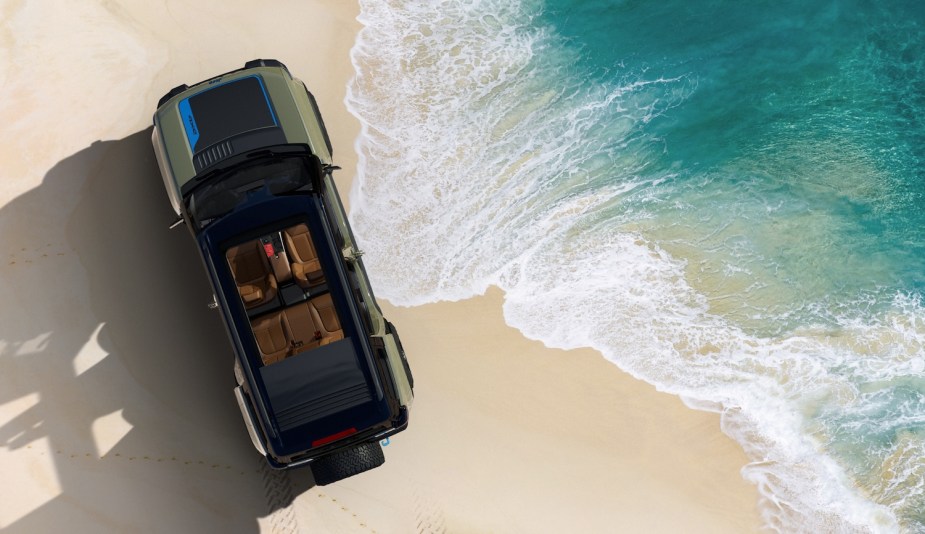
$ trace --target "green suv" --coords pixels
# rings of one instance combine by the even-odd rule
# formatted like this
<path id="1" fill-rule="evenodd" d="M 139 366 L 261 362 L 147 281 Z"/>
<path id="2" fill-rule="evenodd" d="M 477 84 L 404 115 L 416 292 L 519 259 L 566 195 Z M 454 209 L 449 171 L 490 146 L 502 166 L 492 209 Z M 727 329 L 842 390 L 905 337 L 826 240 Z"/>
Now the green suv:
<path id="1" fill-rule="evenodd" d="M 185 224 L 196 242 L 235 355 L 235 395 L 253 444 L 274 469 L 311 465 L 317 484 L 325 484 L 380 466 L 384 461 L 380 441 L 407 428 L 413 396 L 413 378 L 397 332 L 380 312 L 332 176 L 332 147 L 313 95 L 276 60 L 253 60 L 240 69 L 188 86 L 180 85 L 162 97 L 155 112 L 152 141 L 170 203 L 178 216 L 174 226 Z"/>

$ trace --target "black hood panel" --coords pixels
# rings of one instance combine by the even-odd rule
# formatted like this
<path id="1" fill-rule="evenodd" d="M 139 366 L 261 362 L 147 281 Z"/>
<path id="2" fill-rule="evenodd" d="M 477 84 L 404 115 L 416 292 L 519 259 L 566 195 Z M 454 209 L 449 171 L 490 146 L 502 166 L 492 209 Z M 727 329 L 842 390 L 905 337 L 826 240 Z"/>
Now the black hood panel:
<path id="1" fill-rule="evenodd" d="M 194 156 L 194 166 L 197 173 L 223 159 L 258 146 L 285 142 L 285 137 L 280 127 L 261 78 L 255 75 L 228 82 L 215 84 L 179 102 L 179 110 L 184 126 L 190 149 Z"/>

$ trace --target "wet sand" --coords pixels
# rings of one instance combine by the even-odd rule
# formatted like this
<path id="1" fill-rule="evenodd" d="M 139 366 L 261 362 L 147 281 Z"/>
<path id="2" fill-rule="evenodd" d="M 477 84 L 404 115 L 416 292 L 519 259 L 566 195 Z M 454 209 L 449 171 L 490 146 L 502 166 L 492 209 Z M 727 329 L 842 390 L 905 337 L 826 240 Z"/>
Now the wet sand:
<path id="1" fill-rule="evenodd" d="M 348 54 L 358 28 L 356 4 L 334 0 L 301 2 L 270 9 L 208 1 L 193 5 L 75 1 L 65 10 L 43 3 L 7 2 L 0 13 L 0 170 L 0 271 L 0 469 L 5 481 L 0 492 L 0 527 L 9 532 L 682 532 L 750 532 L 758 529 L 757 492 L 737 472 L 748 461 L 737 445 L 721 433 L 717 415 L 689 410 L 679 401 L 627 376 L 592 351 L 557 351 L 528 340 L 502 322 L 500 290 L 472 300 L 407 308 L 383 307 L 400 330 L 416 379 L 416 399 L 410 429 L 390 441 L 384 467 L 330 486 L 315 487 L 308 469 L 285 474 L 268 470 L 251 446 L 232 395 L 232 357 L 219 316 L 206 307 L 212 294 L 186 229 L 166 230 L 173 218 L 150 146 L 150 119 L 158 98 L 172 87 L 240 67 L 248 58 L 282 59 L 316 94 L 334 145 L 340 191 L 347 196 L 357 169 L 352 145 L 360 129 L 342 102 L 352 70 Z"/>

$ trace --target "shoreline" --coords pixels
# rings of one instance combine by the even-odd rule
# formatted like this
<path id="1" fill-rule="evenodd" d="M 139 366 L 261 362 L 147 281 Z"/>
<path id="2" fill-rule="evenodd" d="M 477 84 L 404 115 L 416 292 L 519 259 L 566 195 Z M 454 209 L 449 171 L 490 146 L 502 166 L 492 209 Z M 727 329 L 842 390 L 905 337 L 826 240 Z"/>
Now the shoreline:
<path id="1" fill-rule="evenodd" d="M 251 446 L 230 390 L 230 347 L 219 317 L 205 307 L 212 294 L 187 235 L 165 229 L 173 219 L 149 143 L 150 113 L 159 96 L 178 84 L 195 82 L 260 57 L 279 59 L 315 93 L 335 148 L 336 182 L 346 205 L 356 183 L 359 123 L 343 103 L 353 67 L 349 54 L 360 28 L 358 3 L 320 0 L 293 7 L 287 18 L 214 2 L 162 9 L 138 1 L 112 6 L 97 0 L 81 0 L 66 14 L 40 5 L 7 6 L 10 38 L 2 42 L 6 85 L 12 97 L 0 115 L 8 126 L 0 154 L 10 175 L 2 190 L 3 244 L 10 253 L 2 281 L 10 304 L 1 309 L 0 391 L 0 469 L 8 476 L 0 525 L 12 532 L 190 530 L 332 532 L 746 532 L 759 530 L 758 491 L 738 474 L 748 460 L 739 446 L 720 431 L 718 414 L 690 410 L 679 400 L 627 375 L 592 349 L 563 351 L 529 340 L 503 321 L 500 289 L 465 301 L 398 307 L 379 301 L 400 332 L 417 382 L 410 427 L 385 446 L 386 465 L 331 486 L 313 487 L 308 469 L 281 475 L 269 470 Z M 106 105 L 78 106 L 58 94 L 63 86 L 73 95 L 101 95 Z M 111 243 L 135 242 L 143 235 L 147 254 L 128 254 Z M 74 34 L 73 25 L 95 31 Z"/>
<path id="2" fill-rule="evenodd" d="M 754 532 L 760 530 L 757 489 L 742 478 L 739 471 L 748 461 L 740 446 L 720 431 L 718 414 L 691 410 L 677 397 L 663 393 L 625 373 L 592 349 L 558 350 L 528 339 L 502 321 L 503 291 L 492 287 L 485 295 L 462 301 L 401 308 L 383 302 L 384 312 L 399 330 L 417 381 L 412 426 L 393 440 L 395 447 L 387 449 L 387 458 L 421 490 L 440 497 L 439 505 L 449 531 L 606 532 L 618 525 L 626 532 Z"/>
<path id="3" fill-rule="evenodd" d="M 621 531 L 658 532 L 754 532 L 760 530 L 759 491 L 739 474 L 749 461 L 740 445 L 721 432 L 719 414 L 690 409 L 676 396 L 656 391 L 654 387 L 625 373 L 594 349 L 559 350 L 529 339 L 503 321 L 503 291 L 493 286 L 486 294 L 457 302 L 442 302 L 399 308 L 380 298 L 385 316 L 398 327 L 416 380 L 416 398 L 409 429 L 392 440 L 396 447 L 386 449 L 388 464 L 400 463 L 399 470 L 420 481 L 415 492 L 436 495 L 431 503 L 450 531 L 603 532 L 622 524 Z M 347 209 L 350 195 L 360 186 L 357 174 L 346 170 L 358 163 L 353 157 L 335 177 Z M 508 487 L 481 496 L 479 478 L 509 483 Z M 337 122 L 354 127 L 354 140 L 362 133 L 358 119 L 341 107 L 344 117 Z M 448 482 L 432 471 L 438 466 L 451 476 Z M 460 428 L 449 415 L 462 418 L 468 426 Z M 463 445 L 453 438 L 461 434 L 471 437 Z M 447 455 L 459 455 L 459 466 L 448 460 Z M 461 489 L 452 481 L 466 482 Z"/>

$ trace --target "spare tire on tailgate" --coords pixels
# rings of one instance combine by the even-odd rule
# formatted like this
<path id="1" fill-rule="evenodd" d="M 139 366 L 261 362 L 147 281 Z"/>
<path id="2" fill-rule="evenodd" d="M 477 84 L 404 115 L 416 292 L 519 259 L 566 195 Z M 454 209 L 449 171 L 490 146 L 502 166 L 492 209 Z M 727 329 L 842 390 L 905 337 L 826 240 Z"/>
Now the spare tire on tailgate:
<path id="1" fill-rule="evenodd" d="M 326 485 L 349 477 L 375 468 L 383 464 L 385 460 L 381 446 L 377 443 L 364 443 L 350 449 L 333 453 L 323 457 L 311 463 L 311 468 L 316 484 L 320 486 Z"/>

